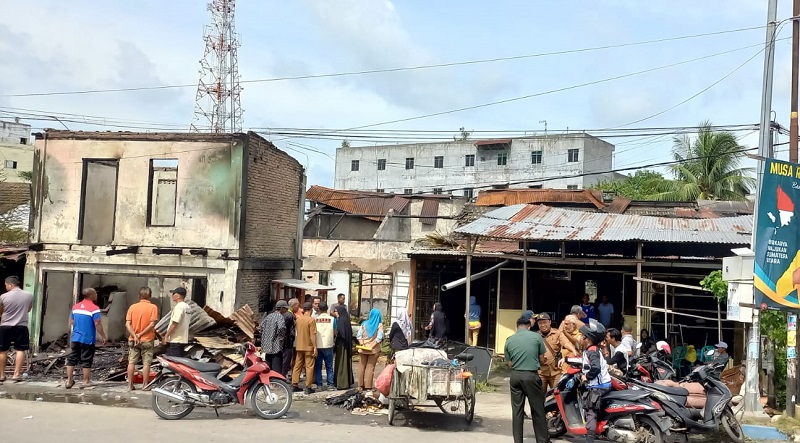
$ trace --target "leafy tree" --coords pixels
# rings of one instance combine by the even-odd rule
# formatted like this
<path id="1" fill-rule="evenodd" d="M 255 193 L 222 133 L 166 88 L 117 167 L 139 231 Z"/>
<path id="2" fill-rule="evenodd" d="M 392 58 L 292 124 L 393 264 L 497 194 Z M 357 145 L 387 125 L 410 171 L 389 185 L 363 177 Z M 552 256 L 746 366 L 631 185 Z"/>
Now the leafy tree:
<path id="1" fill-rule="evenodd" d="M 22 171 L 18 172 L 19 176 L 25 181 L 29 183 L 33 182 L 32 181 L 32 171 Z"/>
<path id="2" fill-rule="evenodd" d="M 670 189 L 655 196 L 662 200 L 694 201 L 699 199 L 704 200 L 744 200 L 755 185 L 752 168 L 740 168 L 740 163 L 745 157 L 745 148 L 739 144 L 733 133 L 725 131 L 714 131 L 708 121 L 698 127 L 697 137 L 692 139 L 687 135 L 674 138 L 673 157 L 679 163 L 670 166 L 675 179 L 670 184 Z"/>
<path id="3" fill-rule="evenodd" d="M 700 282 L 700 286 L 710 291 L 719 304 L 727 304 L 728 288 L 728 283 L 722 279 L 722 270 L 717 270 L 712 272 Z"/>
<path id="4" fill-rule="evenodd" d="M 611 181 L 605 181 L 598 184 L 595 187 L 600 190 L 613 193 L 619 196 L 634 200 L 654 200 L 657 195 L 669 188 L 669 180 L 664 177 L 661 173 L 650 170 L 641 170 L 623 178 Z"/>
<path id="5" fill-rule="evenodd" d="M 343 141 L 342 139 L 341 146 L 343 148 L 349 148 L 351 146 L 349 140 L 345 139 Z"/>
<path id="6" fill-rule="evenodd" d="M 453 140 L 456 141 L 463 141 L 468 140 L 472 133 L 472 131 L 466 131 L 464 126 L 459 129 L 459 134 L 454 136 L 453 135 Z"/>

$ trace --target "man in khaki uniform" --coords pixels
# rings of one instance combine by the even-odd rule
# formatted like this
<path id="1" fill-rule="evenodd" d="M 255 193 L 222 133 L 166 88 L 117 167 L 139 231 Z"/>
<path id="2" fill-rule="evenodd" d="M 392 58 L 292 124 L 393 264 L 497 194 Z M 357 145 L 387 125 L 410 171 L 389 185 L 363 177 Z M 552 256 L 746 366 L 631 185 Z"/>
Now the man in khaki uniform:
<path id="1" fill-rule="evenodd" d="M 546 350 L 544 362 L 539 372 L 544 390 L 546 391 L 555 386 L 562 374 L 558 361 L 566 355 L 577 355 L 577 352 L 570 339 L 561 331 L 551 327 L 551 318 L 547 313 L 539 314 L 537 322 L 539 327 L 539 332 L 544 339 Z M 555 354 L 562 354 L 559 359 Z"/>

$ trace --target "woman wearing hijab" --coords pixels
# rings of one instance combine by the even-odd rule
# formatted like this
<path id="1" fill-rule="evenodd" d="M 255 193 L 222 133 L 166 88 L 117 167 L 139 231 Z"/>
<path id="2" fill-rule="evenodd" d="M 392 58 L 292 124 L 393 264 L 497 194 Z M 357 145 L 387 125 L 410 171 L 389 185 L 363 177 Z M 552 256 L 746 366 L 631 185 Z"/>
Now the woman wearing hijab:
<path id="1" fill-rule="evenodd" d="M 469 342 L 470 346 L 477 346 L 478 336 L 480 331 L 481 325 L 480 321 L 481 313 L 481 306 L 477 304 L 475 295 L 470 297 L 469 318 Z"/>
<path id="2" fill-rule="evenodd" d="M 444 313 L 442 304 L 438 302 L 434 304 L 434 311 L 431 316 L 431 320 L 429 324 L 425 329 L 430 331 L 429 339 L 436 348 L 440 349 L 446 345 L 447 337 L 447 332 L 446 317 Z"/>
<path id="3" fill-rule="evenodd" d="M 411 322 L 409 314 L 406 310 L 401 310 L 398 318 L 392 325 L 390 332 L 389 338 L 391 349 L 394 351 L 404 350 L 409 348 L 409 344 L 411 339 Z"/>
<path id="4" fill-rule="evenodd" d="M 336 388 L 341 390 L 348 389 L 354 384 L 354 380 L 352 368 L 352 344 L 353 340 L 351 322 L 350 316 L 346 305 L 338 304 L 335 308 L 337 315 L 336 330 L 334 371 Z"/>
<path id="5" fill-rule="evenodd" d="M 360 363 L 358 371 L 358 384 L 359 390 L 366 390 L 368 396 L 372 394 L 375 368 L 379 356 L 381 351 L 381 343 L 384 338 L 384 332 L 382 322 L 382 316 L 380 312 L 377 308 L 373 308 L 370 312 L 368 318 L 359 328 L 357 335 L 359 345 L 357 348 L 360 358 Z"/>
<path id="6" fill-rule="evenodd" d="M 644 355 L 655 349 L 655 342 L 651 336 L 648 329 L 642 329 L 640 333 L 640 343 L 641 341 L 640 354 Z"/>

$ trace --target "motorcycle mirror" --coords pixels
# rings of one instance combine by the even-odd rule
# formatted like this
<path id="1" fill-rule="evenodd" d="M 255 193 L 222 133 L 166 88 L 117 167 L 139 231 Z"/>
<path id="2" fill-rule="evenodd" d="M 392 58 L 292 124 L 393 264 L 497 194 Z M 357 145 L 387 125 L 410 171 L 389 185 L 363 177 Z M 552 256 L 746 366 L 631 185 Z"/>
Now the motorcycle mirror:
<path id="1" fill-rule="evenodd" d="M 642 343 L 638 343 L 636 346 L 637 351 L 638 350 L 641 349 L 642 345 Z"/>
<path id="2" fill-rule="evenodd" d="M 710 356 L 714 355 L 715 351 L 714 350 L 711 350 L 707 351 L 706 355 L 709 356 Z"/>

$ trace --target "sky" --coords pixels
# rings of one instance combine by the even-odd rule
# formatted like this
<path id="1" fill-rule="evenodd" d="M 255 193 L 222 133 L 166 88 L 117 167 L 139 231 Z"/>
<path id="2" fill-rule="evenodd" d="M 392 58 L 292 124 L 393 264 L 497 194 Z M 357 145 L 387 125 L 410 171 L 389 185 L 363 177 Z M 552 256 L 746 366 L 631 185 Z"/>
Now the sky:
<path id="1" fill-rule="evenodd" d="M 335 150 L 343 140 L 334 130 L 371 125 L 383 130 L 490 131 L 513 130 L 531 134 L 549 133 L 610 128 L 689 127 L 708 121 L 718 125 L 756 124 L 759 120 L 767 1 L 755 0 L 650 2 L 623 0 L 600 2 L 575 1 L 381 0 L 238 0 L 236 7 L 236 30 L 240 35 L 239 70 L 243 84 L 242 98 L 244 129 L 255 128 L 307 167 L 308 183 L 332 187 Z M 20 116 L 35 128 L 62 127 L 58 122 L 25 119 L 20 109 L 72 114 L 113 119 L 100 126 L 70 122 L 65 125 L 74 130 L 133 130 L 130 126 L 187 129 L 194 113 L 196 87 L 81 95 L 11 96 L 16 94 L 173 85 L 197 85 L 204 46 L 203 31 L 210 18 L 205 2 L 187 0 L 122 2 L 37 0 L 29 2 L 0 0 L 0 120 Z M 671 160 L 671 135 L 606 139 L 616 145 L 614 168 L 621 169 Z M 782 23 L 776 50 L 773 106 L 778 122 L 788 127 L 791 63 L 791 23 Z M 377 74 L 263 82 L 253 80 L 404 67 L 562 52 L 568 53 L 475 64 Z M 277 135 L 274 128 L 317 128 L 327 133 L 323 139 Z M 735 30 L 754 29 L 641 45 L 580 51 L 576 50 Z M 757 132 L 737 132 L 745 146 L 757 147 Z M 790 1 L 779 1 L 779 21 L 792 15 Z M 384 140 L 351 138 L 352 146 L 371 146 Z M 455 112 L 450 111 L 527 96 L 523 99 Z M 782 145 L 777 157 L 789 157 Z"/>

